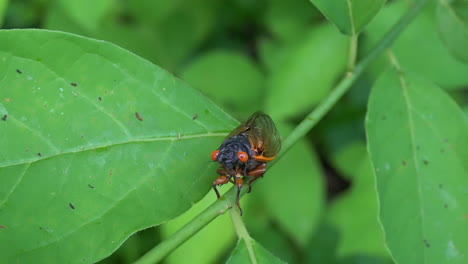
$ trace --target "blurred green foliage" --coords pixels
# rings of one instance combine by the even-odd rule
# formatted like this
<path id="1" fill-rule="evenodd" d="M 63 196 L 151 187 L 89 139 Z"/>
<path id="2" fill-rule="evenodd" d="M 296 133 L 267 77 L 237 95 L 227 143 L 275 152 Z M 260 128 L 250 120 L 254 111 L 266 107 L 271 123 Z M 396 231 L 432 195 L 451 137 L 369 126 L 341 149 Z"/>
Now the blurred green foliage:
<path id="1" fill-rule="evenodd" d="M 64 31 L 111 42 L 125 48 L 175 74 L 207 96 L 231 115 L 242 121 L 255 110 L 263 109 L 271 115 L 281 129 L 283 136 L 322 100 L 345 74 L 349 55 L 349 39 L 344 33 L 361 32 L 358 53 L 358 58 L 366 54 L 408 7 L 408 1 L 377 1 L 371 8 L 357 5 L 353 24 L 339 14 L 349 14 L 349 10 L 337 10 L 330 1 L 283 0 L 240 0 L 236 1 L 194 0 L 157 1 L 153 0 L 54 0 L 0 0 L 0 24 L 5 28 L 39 28 Z M 384 55 L 371 66 L 339 103 L 318 126 L 254 186 L 252 193 L 245 196 L 243 200 L 246 225 L 260 250 L 266 249 L 281 259 L 290 263 L 393 263 L 386 248 L 383 231 L 378 221 L 378 208 L 374 177 L 366 148 L 364 121 L 369 93 L 372 85 L 381 73 L 389 67 L 388 57 Z M 392 50 L 404 69 L 421 75 L 448 90 L 468 114 L 468 70 L 466 47 L 467 36 L 455 38 L 456 32 L 467 32 L 466 3 L 459 11 L 463 24 L 448 16 L 456 1 L 441 0 L 444 6 L 433 4 L 425 9 L 394 44 Z M 166 263 L 186 263 L 187 258 L 199 263 L 217 263 L 227 261 L 237 242 L 228 217 L 222 216 L 166 259 Z M 199 212 L 206 201 L 212 201 L 215 196 L 211 191 L 206 198 L 178 219 L 163 226 L 142 231 L 129 238 L 116 252 L 100 263 L 127 263 L 132 262 Z M 449 29 L 443 24 L 454 25 L 458 27 Z M 336 17 L 332 24 L 326 19 Z"/>

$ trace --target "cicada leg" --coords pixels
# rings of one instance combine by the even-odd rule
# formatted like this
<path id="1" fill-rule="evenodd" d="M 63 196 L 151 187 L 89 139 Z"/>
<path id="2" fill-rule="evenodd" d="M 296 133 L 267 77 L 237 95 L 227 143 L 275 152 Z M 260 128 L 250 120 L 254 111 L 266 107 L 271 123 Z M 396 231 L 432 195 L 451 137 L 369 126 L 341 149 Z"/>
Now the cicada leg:
<path id="1" fill-rule="evenodd" d="M 230 177 L 223 175 L 222 175 L 213 181 L 213 188 L 216 193 L 218 200 L 221 197 L 219 191 L 217 190 L 217 186 L 224 184 L 228 182 L 229 182 Z"/>
<path id="2" fill-rule="evenodd" d="M 235 183 L 238 189 L 235 203 L 239 209 L 241 217 L 242 216 L 243 212 L 240 206 L 239 200 L 240 198 L 240 193 L 244 182 L 242 178 L 241 179 L 241 175 L 237 174 L 235 177 Z"/>
<path id="3" fill-rule="evenodd" d="M 260 177 L 262 177 L 264 174 L 266 170 L 266 163 L 263 163 L 261 164 L 252 170 L 247 173 L 248 176 L 252 176 L 253 177 L 252 179 L 248 181 L 248 185 L 249 189 L 248 189 L 247 193 L 250 193 L 251 191 L 251 184 Z"/>

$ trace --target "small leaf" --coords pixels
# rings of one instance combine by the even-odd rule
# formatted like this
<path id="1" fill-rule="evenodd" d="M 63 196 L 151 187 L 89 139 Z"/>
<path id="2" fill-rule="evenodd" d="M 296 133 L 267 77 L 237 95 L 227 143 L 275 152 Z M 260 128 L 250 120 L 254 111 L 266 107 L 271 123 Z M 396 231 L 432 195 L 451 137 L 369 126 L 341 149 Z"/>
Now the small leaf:
<path id="1" fill-rule="evenodd" d="M 354 157 L 349 160 L 354 162 L 346 164 L 354 171 L 349 171 L 352 182 L 350 189 L 332 201 L 331 205 L 327 213 L 328 223 L 332 225 L 339 233 L 340 239 L 337 249 L 336 255 L 340 258 L 348 258 L 357 255 L 365 255 L 379 257 L 389 257 L 385 245 L 383 231 L 378 221 L 378 211 L 377 196 L 375 188 L 375 180 L 370 161 L 363 142 L 354 142 L 343 148 L 342 152 L 350 152 L 354 153 Z M 338 153 L 334 156 L 343 156 L 343 154 Z"/>
<path id="2" fill-rule="evenodd" d="M 287 42 L 298 38 L 310 28 L 310 23 L 319 19 L 321 16 L 320 12 L 312 5 L 306 1 L 296 0 L 291 1 L 275 0 L 269 0 L 265 8 L 265 13 L 263 17 L 264 22 L 268 27 L 269 31 L 276 37 L 267 39 L 279 39 L 283 42 Z"/>
<path id="3" fill-rule="evenodd" d="M 467 187 L 468 183 L 468 120 L 459 107 L 440 88 L 425 80 L 393 69 L 384 74 L 378 81 L 372 91 L 370 99 L 366 125 L 369 149 L 377 181 L 377 188 L 380 204 L 380 218 L 385 231 L 387 244 L 396 263 L 468 263 L 468 239 L 467 219 L 468 205 Z"/>
<path id="4" fill-rule="evenodd" d="M 300 246 L 305 247 L 315 231 L 320 219 L 320 214 L 324 204 L 324 188 L 322 178 L 322 172 L 316 154 L 307 145 L 306 140 L 301 140 L 271 169 L 267 168 L 267 172 L 263 178 L 259 180 L 253 188 L 252 193 L 258 190 L 262 195 L 265 206 L 279 226 Z M 286 129 L 281 129 L 284 136 Z"/>
<path id="5" fill-rule="evenodd" d="M 306 34 L 303 40 L 297 44 L 293 45 L 287 47 L 287 54 L 282 53 L 282 56 L 276 60 L 276 67 L 272 68 L 271 76 L 267 84 L 269 88 L 266 100 L 266 111 L 272 116 L 279 119 L 283 119 L 308 110 L 323 98 L 333 86 L 336 80 L 344 73 L 346 66 L 348 50 L 348 42 L 347 38 L 340 34 L 329 24 L 325 24 L 316 27 Z"/>
<path id="6" fill-rule="evenodd" d="M 453 57 L 443 43 L 436 30 L 437 26 L 436 21 L 434 3 L 427 6 L 405 29 L 392 46 L 392 51 L 398 59 L 399 63 L 402 67 L 427 79 L 446 89 L 464 88 L 468 83 L 468 65 L 461 62 Z M 370 51 L 375 45 L 398 19 L 409 7 L 410 2 L 404 1 L 394 1 L 387 5 L 382 10 L 369 25 L 366 30 L 366 36 L 363 40 L 363 48 Z M 368 67 L 369 71 L 374 74 L 375 80 L 383 72 L 382 69 L 387 69 L 388 65 L 386 55 L 382 55 L 380 60 L 372 64 Z M 415 43 L 423 43 L 419 45 L 415 49 Z"/>
<path id="7" fill-rule="evenodd" d="M 223 51 L 219 50 L 210 52 L 201 56 L 193 61 L 182 70 L 180 76 L 195 88 L 201 91 L 215 102 L 221 105 L 231 113 L 241 119 L 245 119 L 258 109 L 258 102 L 261 97 L 264 86 L 264 77 L 259 68 L 253 61 L 244 54 L 237 52 Z"/>
<path id="8" fill-rule="evenodd" d="M 99 1 L 87 0 L 78 1 L 62 0 L 58 0 L 56 4 L 60 7 L 61 12 L 66 13 L 73 21 L 84 29 L 91 32 L 96 31 L 100 23 L 105 17 L 110 10 L 111 10 L 112 6 L 116 4 L 116 0 L 103 0 Z M 92 8 L 88 7 L 92 6 Z"/>
<path id="9" fill-rule="evenodd" d="M 3 24 L 6 11 L 7 7 L 9 1 L 7 0 L 0 0 L 0 28 L 1 28 Z"/>
<path id="10" fill-rule="evenodd" d="M 337 26 L 342 33 L 349 35 L 353 35 L 359 33 L 367 24 L 379 11 L 387 0 L 352 0 L 340 1 L 318 0 L 310 0 L 324 15 L 326 17 Z"/>
<path id="11" fill-rule="evenodd" d="M 257 263 L 261 264 L 262 263 L 285 263 L 269 252 L 254 240 L 252 239 L 247 242 L 242 239 L 240 239 L 237 244 L 231 255 L 226 263 L 229 264 L 234 264 Z"/>
<path id="12" fill-rule="evenodd" d="M 204 97 L 162 69 L 112 44 L 63 33 L 40 30 L 0 30 L 0 116 L 7 116 L 6 121 L 0 120 L 0 180 L 0 225 L 5 227 L 0 230 L 0 259 L 8 263 L 71 263 L 94 262 L 107 256 L 134 232 L 169 220 L 181 214 L 203 197 L 210 188 L 215 167 L 208 157 L 210 153 L 237 123 Z"/>
<path id="13" fill-rule="evenodd" d="M 440 0 L 437 11 L 437 18 L 439 31 L 442 37 L 452 54 L 453 54 L 461 60 L 468 64 L 468 49 L 467 51 L 468 43 L 468 1 L 464 0 Z"/>
<path id="14" fill-rule="evenodd" d="M 192 263 L 215 263 L 226 250 L 230 249 L 234 241 L 235 234 L 231 219 L 227 213 L 219 216 L 179 247 L 173 252 L 165 258 L 165 263 L 187 263 L 188 258 Z M 182 227 L 193 219 L 211 204 L 217 200 L 216 196 L 214 192 L 209 192 L 203 199 L 182 215 L 175 219 L 165 224 L 160 227 L 162 234 L 162 240 L 167 239 Z M 215 170 L 212 175 L 216 175 Z"/>

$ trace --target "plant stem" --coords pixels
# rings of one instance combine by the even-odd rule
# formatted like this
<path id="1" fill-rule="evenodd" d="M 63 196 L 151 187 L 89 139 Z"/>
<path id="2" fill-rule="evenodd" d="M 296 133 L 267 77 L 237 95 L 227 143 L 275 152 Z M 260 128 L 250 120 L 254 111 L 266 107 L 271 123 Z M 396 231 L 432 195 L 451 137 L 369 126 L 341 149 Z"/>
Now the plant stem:
<path id="1" fill-rule="evenodd" d="M 430 0 L 422 0 L 415 2 L 412 6 L 389 31 L 370 53 L 365 56 L 356 66 L 353 71 L 349 73 L 339 82 L 334 90 L 298 125 L 284 141 L 281 152 L 279 153 L 277 158 L 270 163 L 274 164 L 283 155 L 301 138 L 315 126 L 330 110 L 362 73 L 364 69 L 388 48 L 391 44 L 403 30 L 419 12 L 422 8 L 428 4 Z"/>
<path id="2" fill-rule="evenodd" d="M 232 221 L 239 239 L 243 239 L 246 245 L 247 249 L 248 250 L 250 259 L 252 264 L 257 264 L 257 260 L 252 246 L 252 238 L 250 237 L 246 228 L 238 211 L 236 210 L 231 210 L 230 213 Z"/>
<path id="3" fill-rule="evenodd" d="M 356 61 L 357 56 L 358 40 L 358 34 L 354 34 L 350 36 L 350 42 L 348 60 L 348 72 L 352 72 L 354 69 Z"/>
<path id="4" fill-rule="evenodd" d="M 325 115 L 351 86 L 356 79 L 362 74 L 363 70 L 383 52 L 396 38 L 425 5 L 428 4 L 429 0 L 420 0 L 413 5 L 400 19 L 376 46 L 373 50 L 360 61 L 353 70 L 342 79 L 328 97 L 323 100 L 292 132 L 283 143 L 283 147 L 277 158 L 270 163 L 274 163 L 278 160 Z M 169 238 L 157 245 L 134 263 L 141 264 L 157 263 L 196 233 L 218 216 L 226 212 L 234 204 L 238 187 L 234 186 L 219 200 L 214 203 Z M 245 194 L 247 188 L 243 188 L 241 195 Z"/>
<path id="5" fill-rule="evenodd" d="M 219 199 L 171 236 L 157 245 L 135 262 L 135 264 L 151 264 L 160 262 L 170 253 L 195 234 L 218 216 L 224 214 L 234 203 L 237 193 L 237 187 L 229 190 Z M 247 188 L 242 188 L 241 195 L 245 194 Z M 232 210 L 232 212 L 236 211 L 237 210 Z"/>

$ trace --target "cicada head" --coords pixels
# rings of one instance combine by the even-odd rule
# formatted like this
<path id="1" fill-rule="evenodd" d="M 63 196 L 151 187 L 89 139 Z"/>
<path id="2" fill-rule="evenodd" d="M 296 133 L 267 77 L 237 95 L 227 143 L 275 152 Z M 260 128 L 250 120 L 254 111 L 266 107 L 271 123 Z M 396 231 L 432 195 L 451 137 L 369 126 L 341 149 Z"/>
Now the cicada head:
<path id="1" fill-rule="evenodd" d="M 212 152 L 212 160 L 218 162 L 220 166 L 226 170 L 229 175 L 234 175 L 238 173 L 242 173 L 245 171 L 246 167 L 250 167 L 251 159 L 253 155 L 250 144 L 249 140 L 246 136 L 241 134 L 229 138 L 224 141 L 218 149 Z"/>

